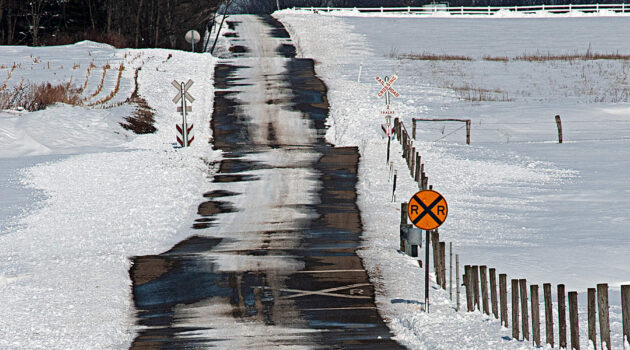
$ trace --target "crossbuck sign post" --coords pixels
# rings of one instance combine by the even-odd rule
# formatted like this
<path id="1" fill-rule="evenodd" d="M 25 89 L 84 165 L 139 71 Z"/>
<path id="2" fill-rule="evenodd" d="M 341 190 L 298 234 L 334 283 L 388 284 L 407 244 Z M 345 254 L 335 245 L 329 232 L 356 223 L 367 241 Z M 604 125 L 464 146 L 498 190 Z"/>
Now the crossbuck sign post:
<path id="1" fill-rule="evenodd" d="M 187 117 L 187 113 L 192 111 L 192 106 L 187 106 L 187 102 L 193 103 L 195 99 L 188 93 L 188 89 L 195 83 L 190 79 L 185 83 L 172 80 L 172 85 L 178 90 L 178 94 L 173 98 L 173 102 L 181 105 L 177 107 L 177 111 L 182 115 L 182 125 L 175 124 L 179 134 L 177 138 L 178 143 L 183 147 L 188 147 L 194 139 L 194 136 L 189 139 L 189 135 L 194 127 L 192 122 L 188 127 Z"/>
<path id="2" fill-rule="evenodd" d="M 448 206 L 444 197 L 439 193 L 431 189 L 429 190 L 423 190 L 416 193 L 412 196 L 408 203 L 407 210 L 407 214 L 413 225 L 421 229 L 426 230 L 425 251 L 425 311 L 429 313 L 429 258 L 430 230 L 434 230 L 443 224 L 448 214 Z"/>
<path id="3" fill-rule="evenodd" d="M 387 151 L 387 155 L 386 164 L 389 163 L 391 135 L 390 130 L 392 130 L 391 123 L 391 117 L 394 113 L 394 110 L 390 110 L 390 94 L 394 95 L 395 97 L 399 97 L 400 95 L 392 86 L 398 78 L 395 74 L 391 78 L 391 79 L 387 76 L 385 76 L 384 80 L 377 76 L 376 80 L 382 87 L 377 96 L 379 98 L 385 96 L 386 109 L 380 113 L 386 117 L 386 124 L 382 126 L 386 136 L 388 138 Z"/>

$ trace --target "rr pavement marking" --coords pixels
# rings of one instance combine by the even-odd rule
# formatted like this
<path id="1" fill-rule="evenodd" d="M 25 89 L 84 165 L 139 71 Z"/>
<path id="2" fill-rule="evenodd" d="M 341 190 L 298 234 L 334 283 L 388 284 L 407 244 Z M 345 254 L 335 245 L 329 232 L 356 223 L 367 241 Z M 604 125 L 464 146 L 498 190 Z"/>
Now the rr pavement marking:
<path id="1" fill-rule="evenodd" d="M 357 287 L 370 286 L 372 285 L 368 283 L 359 283 L 361 284 L 356 284 L 344 286 L 315 291 L 309 291 L 290 289 L 281 289 L 280 291 L 295 293 L 294 295 L 290 295 L 281 297 L 278 299 L 288 299 L 301 297 L 311 295 L 317 295 L 337 297 L 343 298 L 362 299 L 372 299 L 368 296 L 356 295 L 348 295 L 333 293 L 332 292 L 348 289 L 353 289 Z"/>

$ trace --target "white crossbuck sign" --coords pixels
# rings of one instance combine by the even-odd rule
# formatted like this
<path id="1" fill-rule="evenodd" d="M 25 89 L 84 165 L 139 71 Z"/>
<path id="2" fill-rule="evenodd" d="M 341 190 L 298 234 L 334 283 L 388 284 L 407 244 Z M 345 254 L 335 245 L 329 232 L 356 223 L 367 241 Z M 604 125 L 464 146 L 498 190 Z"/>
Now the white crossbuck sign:
<path id="1" fill-rule="evenodd" d="M 383 86 L 377 95 L 378 98 L 385 96 L 386 104 L 389 108 L 390 102 L 390 94 L 394 95 L 394 97 L 399 97 L 400 95 L 392 86 L 397 79 L 397 75 L 394 75 L 390 78 L 386 76 L 384 80 L 379 77 L 376 77 L 376 81 L 380 83 Z"/>
<path id="2" fill-rule="evenodd" d="M 173 80 L 172 85 L 178 90 L 178 94 L 172 100 L 175 104 L 179 104 L 176 111 L 182 114 L 182 122 L 181 126 L 176 124 L 176 128 L 179 134 L 177 138 L 178 143 L 183 147 L 187 147 L 194 141 L 194 135 L 191 139 L 189 136 L 193 128 L 193 123 L 188 124 L 187 113 L 192 112 L 192 106 L 188 106 L 187 102 L 191 103 L 195 100 L 193 96 L 189 94 L 188 90 L 195 83 L 190 79 L 185 83 Z"/>
<path id="3" fill-rule="evenodd" d="M 179 92 L 173 99 L 173 103 L 177 104 L 182 98 L 183 94 L 187 100 L 191 103 L 195 100 L 193 96 L 188 93 L 188 89 L 193 85 L 193 81 L 190 79 L 184 84 L 185 83 L 180 83 L 176 80 L 172 80 L 172 84 Z"/>

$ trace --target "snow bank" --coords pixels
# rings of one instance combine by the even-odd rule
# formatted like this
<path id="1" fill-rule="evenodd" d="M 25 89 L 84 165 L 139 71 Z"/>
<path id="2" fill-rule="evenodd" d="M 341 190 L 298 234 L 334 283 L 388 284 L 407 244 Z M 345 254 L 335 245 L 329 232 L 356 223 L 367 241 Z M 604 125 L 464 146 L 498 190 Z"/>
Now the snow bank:
<path id="1" fill-rule="evenodd" d="M 130 256 L 160 253 L 188 235 L 188 228 L 196 212 L 196 202 L 208 188 L 208 163 L 220 157 L 206 145 L 211 136 L 208 128 L 213 102 L 213 69 L 216 60 L 211 55 L 165 50 L 117 50 L 102 44 L 83 42 L 72 46 L 41 48 L 12 47 L 2 53 L 2 62 L 16 60 L 18 66 L 10 80 L 20 82 L 21 77 L 35 81 L 67 81 L 72 77 L 86 76 L 90 61 L 96 66 L 126 64 L 125 70 L 118 98 L 124 102 L 134 90 L 134 71 L 141 66 L 138 77 L 139 94 L 155 112 L 157 133 L 137 136 L 117 125 L 135 109 L 133 105 L 81 107 L 58 105 L 34 113 L 0 112 L 0 160 L 14 169 L 4 169 L 9 178 L 2 180 L 2 193 L 16 197 L 4 200 L 23 202 L 24 190 L 17 188 L 21 182 L 35 205 L 15 208 L 1 217 L 5 230 L 0 235 L 0 324 L 3 331 L 0 348 L 59 349 L 84 349 L 127 348 L 134 336 L 134 319 L 129 276 Z M 171 100 L 176 92 L 171 85 L 172 80 L 184 81 L 190 78 L 196 82 L 189 91 L 196 99 L 191 116 L 195 124 L 195 142 L 189 149 L 174 149 L 175 125 L 181 118 Z M 29 156 L 37 162 L 46 161 L 24 169 L 30 161 L 21 159 Z M 88 79 L 87 87 L 99 84 Z M 115 86 L 106 82 L 103 90 Z M 53 62 L 51 71 L 46 62 Z"/>

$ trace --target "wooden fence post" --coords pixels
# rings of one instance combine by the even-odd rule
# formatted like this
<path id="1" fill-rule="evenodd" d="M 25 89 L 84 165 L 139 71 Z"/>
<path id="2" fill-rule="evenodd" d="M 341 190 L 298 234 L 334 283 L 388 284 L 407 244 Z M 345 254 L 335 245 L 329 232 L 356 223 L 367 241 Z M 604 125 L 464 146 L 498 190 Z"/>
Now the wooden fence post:
<path id="1" fill-rule="evenodd" d="M 477 265 L 473 265 L 475 266 L 472 266 L 472 278 L 474 297 L 474 306 L 475 310 L 480 310 L 480 300 L 479 279 L 479 268 Z"/>
<path id="2" fill-rule="evenodd" d="M 472 286 L 472 267 L 469 265 L 465 265 L 464 283 L 466 288 L 466 296 L 467 308 L 468 312 L 470 312 L 474 311 L 473 293 Z"/>
<path id="3" fill-rule="evenodd" d="M 557 296 L 558 300 L 558 304 L 559 334 L 559 348 L 567 348 L 566 331 L 566 316 L 565 293 L 565 288 L 563 284 L 560 284 L 557 286 L 558 292 Z"/>
<path id="4" fill-rule="evenodd" d="M 466 120 L 466 142 L 469 146 L 470 142 L 471 124 L 471 120 Z"/>
<path id="5" fill-rule="evenodd" d="M 404 148 L 403 154 L 403 158 L 408 166 L 409 165 L 408 161 L 409 159 L 408 154 L 409 150 L 408 146 L 409 146 L 408 140 L 408 136 L 406 132 L 406 130 L 404 130 L 403 133 L 403 150 Z"/>
<path id="6" fill-rule="evenodd" d="M 623 326 L 624 346 L 624 350 L 626 349 L 625 344 L 630 342 L 630 285 L 622 285 L 621 290 L 622 318 Z"/>
<path id="7" fill-rule="evenodd" d="M 428 187 L 428 177 L 427 177 L 425 172 L 424 171 L 424 164 L 421 164 L 421 183 L 420 185 L 421 189 L 427 189 Z"/>
<path id="8" fill-rule="evenodd" d="M 546 339 L 546 343 L 549 344 L 553 349 L 554 345 L 553 317 L 553 309 L 551 288 L 551 284 L 546 282 L 543 286 L 543 290 L 545 306 L 545 319 Z"/>
<path id="9" fill-rule="evenodd" d="M 408 203 L 407 202 L 403 202 L 402 204 L 401 202 L 401 211 L 400 232 L 400 249 L 403 253 L 406 252 L 406 243 L 403 237 L 403 232 L 402 227 L 407 224 L 407 216 L 408 218 L 407 211 L 407 207 Z"/>
<path id="10" fill-rule="evenodd" d="M 417 184 L 418 183 L 420 178 L 420 171 L 421 157 L 419 153 L 419 151 L 416 155 L 416 167 L 415 171 L 414 180 Z"/>
<path id="11" fill-rule="evenodd" d="M 436 278 L 436 283 L 441 286 L 441 285 L 440 276 L 441 278 L 440 270 L 441 266 L 440 263 L 440 259 L 441 255 L 439 252 L 439 233 L 437 230 L 433 230 L 432 232 L 431 230 L 431 239 L 433 256 L 434 264 L 434 270 Z"/>
<path id="12" fill-rule="evenodd" d="M 491 298 L 492 312 L 495 318 L 498 319 L 499 317 L 498 309 L 497 290 L 496 274 L 496 270 L 495 268 L 491 268 L 489 269 L 490 277 L 490 294 Z"/>
<path id="13" fill-rule="evenodd" d="M 569 307 L 570 332 L 571 336 L 571 348 L 575 350 L 580 350 L 579 337 L 578 307 L 577 296 L 578 293 L 574 291 L 568 293 Z"/>
<path id="14" fill-rule="evenodd" d="M 413 178 L 414 176 L 415 165 L 416 153 L 415 147 L 412 147 L 411 150 L 410 165 L 409 169 L 411 177 Z"/>
<path id="15" fill-rule="evenodd" d="M 520 308 L 519 301 L 519 284 L 518 279 L 511 279 L 512 305 L 512 338 L 519 340 L 519 306 Z"/>
<path id="16" fill-rule="evenodd" d="M 405 160 L 407 163 L 407 169 L 411 170 L 411 141 L 409 141 L 409 135 L 407 135 L 407 156 L 405 159 Z"/>
<path id="17" fill-rule="evenodd" d="M 440 266 L 440 272 L 441 278 L 440 278 L 442 290 L 443 288 L 446 292 L 446 262 L 445 257 L 446 247 L 446 243 L 444 242 L 439 242 Z"/>
<path id="18" fill-rule="evenodd" d="M 598 312 L 599 316 L 600 334 L 600 343 L 602 348 L 611 349 L 610 338 L 609 314 L 608 291 L 608 285 L 605 283 L 597 285 Z"/>
<path id="19" fill-rule="evenodd" d="M 483 312 L 488 315 L 490 314 L 489 306 L 488 293 L 487 267 L 487 266 L 483 265 L 484 266 L 480 266 L 480 274 L 481 290 L 482 304 L 483 308 Z"/>
<path id="20" fill-rule="evenodd" d="M 540 334 L 540 319 L 539 304 L 539 300 L 538 285 L 530 285 L 531 306 L 532 324 L 532 331 L 533 341 L 536 346 L 540 346 L 541 341 Z"/>
<path id="21" fill-rule="evenodd" d="M 459 256 L 460 255 L 456 254 L 456 309 L 459 313 L 460 307 L 460 283 L 459 264 Z"/>
<path id="22" fill-rule="evenodd" d="M 449 294 L 451 302 L 453 299 L 453 280 L 452 276 L 453 268 L 453 261 L 452 246 L 452 242 L 449 242 Z"/>
<path id="23" fill-rule="evenodd" d="M 499 274 L 499 286 L 500 306 L 501 324 L 505 327 L 509 326 L 508 320 L 507 305 L 507 274 Z"/>
<path id="24" fill-rule="evenodd" d="M 564 143 L 563 142 L 563 138 L 562 127 L 561 118 L 558 114 L 557 116 L 556 114 L 555 119 L 557 125 L 558 133 L 558 139 L 560 144 Z"/>
<path id="25" fill-rule="evenodd" d="M 416 120 L 414 119 L 412 119 L 412 137 L 415 141 L 416 137 Z"/>
<path id="26" fill-rule="evenodd" d="M 527 286 L 526 279 L 519 279 L 520 292 L 521 304 L 522 328 L 523 340 L 529 340 L 529 321 L 528 316 L 529 314 L 528 309 Z"/>
<path id="27" fill-rule="evenodd" d="M 596 334 L 597 334 L 596 327 L 596 288 L 588 288 L 587 293 L 587 301 L 588 323 L 588 338 L 592 345 L 594 349 L 597 349 Z"/>

